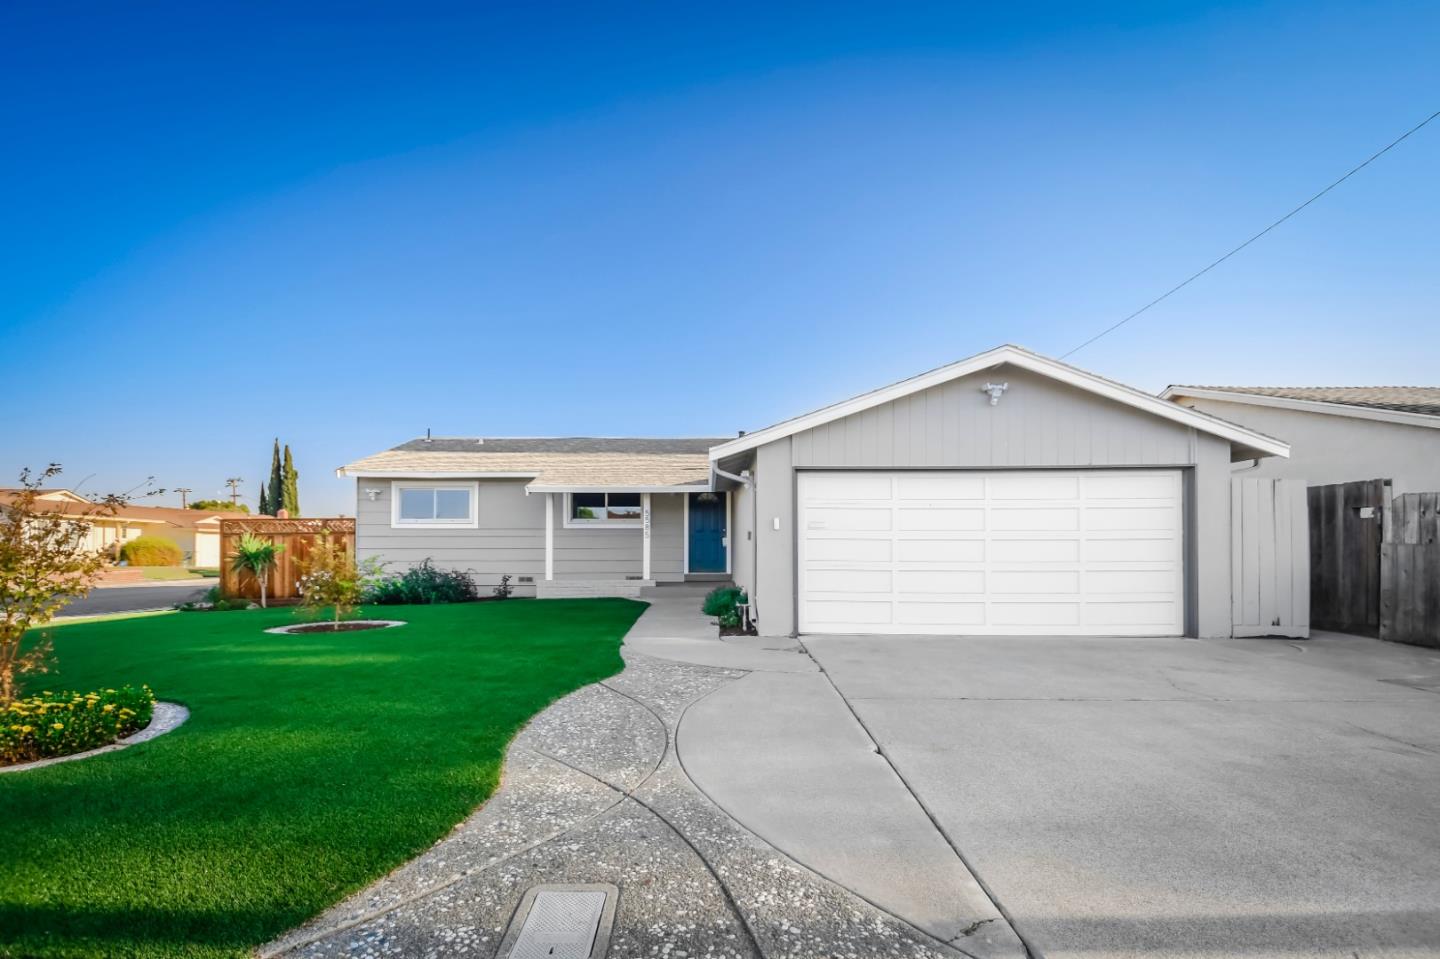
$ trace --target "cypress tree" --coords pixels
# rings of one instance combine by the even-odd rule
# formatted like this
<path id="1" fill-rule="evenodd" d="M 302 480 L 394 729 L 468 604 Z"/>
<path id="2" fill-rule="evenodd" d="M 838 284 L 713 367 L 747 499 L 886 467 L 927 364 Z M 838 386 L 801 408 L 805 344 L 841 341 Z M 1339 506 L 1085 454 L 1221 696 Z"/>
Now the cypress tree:
<path id="1" fill-rule="evenodd" d="M 268 504 L 273 515 L 283 504 L 283 480 L 278 437 L 274 442 L 272 453 L 272 460 L 268 491 Z"/>
<path id="2" fill-rule="evenodd" d="M 282 494 L 282 505 L 288 512 L 291 517 L 300 517 L 300 512 L 298 501 L 298 473 L 295 469 L 292 458 L 290 448 L 287 443 L 284 448 Z"/>
<path id="3" fill-rule="evenodd" d="M 269 506 L 266 484 L 261 484 L 259 495 L 259 506 L 258 511 L 260 515 L 271 515 L 272 512 Z"/>

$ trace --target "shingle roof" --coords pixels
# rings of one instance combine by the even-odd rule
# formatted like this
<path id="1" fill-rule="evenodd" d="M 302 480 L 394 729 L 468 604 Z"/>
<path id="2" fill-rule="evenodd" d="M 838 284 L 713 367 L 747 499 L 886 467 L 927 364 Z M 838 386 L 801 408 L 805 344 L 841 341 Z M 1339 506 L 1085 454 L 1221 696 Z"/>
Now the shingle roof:
<path id="1" fill-rule="evenodd" d="M 530 484 L 538 488 L 553 487 L 630 488 L 706 484 L 709 479 L 708 450 L 725 439 L 707 438 L 442 438 L 413 440 L 343 466 L 341 472 L 397 475 L 443 473 L 511 473 L 535 477 Z"/>
<path id="2" fill-rule="evenodd" d="M 1256 395 L 1280 398 L 1440 416 L 1440 387 L 1397 386 L 1349 387 L 1270 387 L 1202 386 L 1171 386 L 1176 391 L 1192 389 Z"/>

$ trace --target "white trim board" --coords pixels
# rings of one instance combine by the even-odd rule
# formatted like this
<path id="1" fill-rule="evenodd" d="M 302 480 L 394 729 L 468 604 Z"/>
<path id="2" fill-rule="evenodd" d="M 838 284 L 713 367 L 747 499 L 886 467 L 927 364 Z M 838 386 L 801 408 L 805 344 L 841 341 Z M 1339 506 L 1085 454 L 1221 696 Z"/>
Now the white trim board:
<path id="1" fill-rule="evenodd" d="M 1130 387 L 1117 383 L 1013 345 L 1006 345 L 745 435 L 711 449 L 709 455 L 712 464 L 722 459 L 983 370 L 1005 364 L 1030 371 L 1161 417 L 1257 450 L 1264 455 L 1289 456 L 1290 446 L 1282 441 Z"/>
<path id="2" fill-rule="evenodd" d="M 1440 429 L 1440 416 L 1428 414 L 1374 408 L 1322 401 L 1298 399 L 1237 391 L 1170 386 L 1161 395 L 1162 399 L 1178 403 L 1177 397 L 1208 399 L 1242 405 L 1260 406 L 1408 425 L 1426 428 Z"/>

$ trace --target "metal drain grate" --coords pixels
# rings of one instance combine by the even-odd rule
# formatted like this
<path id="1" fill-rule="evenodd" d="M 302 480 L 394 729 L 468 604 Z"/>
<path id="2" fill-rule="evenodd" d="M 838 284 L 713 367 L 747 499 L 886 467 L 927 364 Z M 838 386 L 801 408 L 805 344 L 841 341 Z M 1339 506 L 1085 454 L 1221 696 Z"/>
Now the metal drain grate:
<path id="1" fill-rule="evenodd" d="M 532 887 L 521 900 L 499 952 L 502 959 L 600 959 L 607 951 L 618 891 L 615 887 L 607 884 L 545 885 Z"/>

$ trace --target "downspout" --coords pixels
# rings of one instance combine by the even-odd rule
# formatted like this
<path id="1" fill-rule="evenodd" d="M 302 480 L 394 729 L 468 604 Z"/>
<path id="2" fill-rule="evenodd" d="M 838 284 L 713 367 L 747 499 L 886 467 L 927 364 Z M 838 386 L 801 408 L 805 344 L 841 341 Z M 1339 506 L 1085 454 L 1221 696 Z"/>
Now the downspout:
<path id="1" fill-rule="evenodd" d="M 714 476 L 718 476 L 732 481 L 747 489 L 754 490 L 754 484 L 747 471 L 737 475 L 721 469 L 712 461 L 711 469 Z M 756 537 L 750 547 L 758 551 L 758 529 L 756 525 L 755 511 L 759 509 L 755 497 L 751 496 L 752 514 L 752 536 Z M 754 588 L 746 591 L 747 597 L 751 605 L 751 615 L 753 620 L 759 622 L 758 609 L 755 605 Z M 752 577 L 757 577 L 758 554 L 751 563 Z M 732 553 L 736 546 L 737 540 L 732 534 Z M 714 484 L 712 475 L 711 485 L 713 489 Z"/>
<path id="2" fill-rule="evenodd" d="M 1257 457 L 1252 460 L 1248 466 L 1244 466 L 1237 469 L 1232 467 L 1231 473 L 1233 475 L 1253 470 L 1257 468 L 1261 465 L 1261 457 Z"/>

